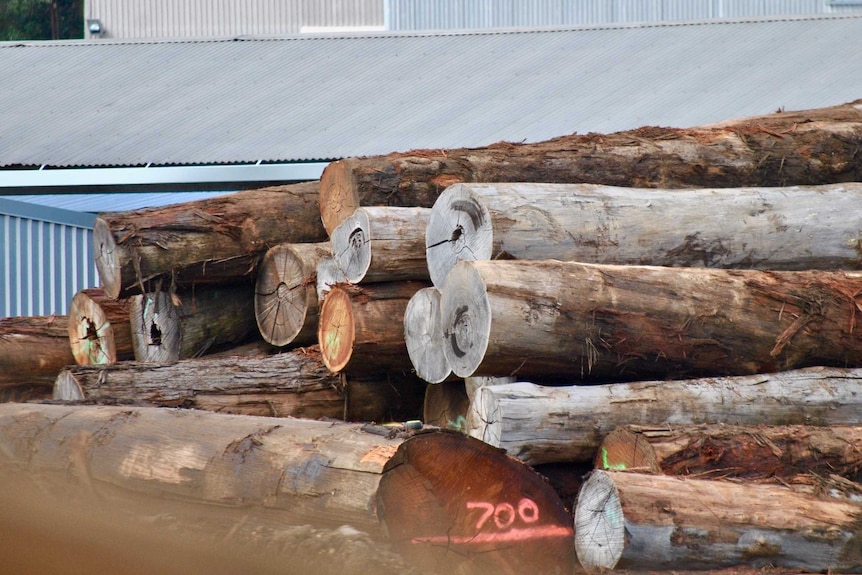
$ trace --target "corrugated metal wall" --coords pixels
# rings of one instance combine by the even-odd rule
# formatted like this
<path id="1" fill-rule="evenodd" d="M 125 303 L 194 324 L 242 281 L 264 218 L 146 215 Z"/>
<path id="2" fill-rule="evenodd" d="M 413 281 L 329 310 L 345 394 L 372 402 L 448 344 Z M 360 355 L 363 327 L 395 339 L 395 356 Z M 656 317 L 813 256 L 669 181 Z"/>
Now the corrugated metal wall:
<path id="1" fill-rule="evenodd" d="M 388 4 L 388 18 L 390 30 L 447 29 L 501 27 L 572 26 L 635 22 L 725 18 L 738 18 L 782 15 L 825 14 L 841 12 L 862 11 L 862 3 L 858 0 L 581 0 L 441 0 L 433 2 L 426 0 L 386 0 Z"/>
<path id="2" fill-rule="evenodd" d="M 261 36 L 297 33 L 305 26 L 333 26 L 380 27 L 384 24 L 383 0 L 121 0 L 87 0 L 85 7 L 85 19 L 98 19 L 102 25 L 102 38 L 216 37 L 250 35 Z M 86 37 L 94 37 L 85 29 Z"/>
<path id="3" fill-rule="evenodd" d="M 0 294 L 0 317 L 66 314 L 72 298 L 79 289 L 97 286 L 99 282 L 92 253 L 92 229 L 86 226 L 45 220 L 12 213 L 0 203 L 0 284 L 3 288 Z M 78 218 L 88 219 L 82 214 L 77 214 Z"/>

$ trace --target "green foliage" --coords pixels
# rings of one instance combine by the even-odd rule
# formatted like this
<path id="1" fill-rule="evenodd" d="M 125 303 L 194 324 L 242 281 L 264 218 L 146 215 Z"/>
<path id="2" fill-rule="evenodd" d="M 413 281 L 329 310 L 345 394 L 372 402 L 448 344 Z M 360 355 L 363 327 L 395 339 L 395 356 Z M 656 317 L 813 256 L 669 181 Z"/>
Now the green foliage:
<path id="1" fill-rule="evenodd" d="M 0 0 L 0 41 L 19 40 L 41 40 L 83 38 L 83 0 Z"/>

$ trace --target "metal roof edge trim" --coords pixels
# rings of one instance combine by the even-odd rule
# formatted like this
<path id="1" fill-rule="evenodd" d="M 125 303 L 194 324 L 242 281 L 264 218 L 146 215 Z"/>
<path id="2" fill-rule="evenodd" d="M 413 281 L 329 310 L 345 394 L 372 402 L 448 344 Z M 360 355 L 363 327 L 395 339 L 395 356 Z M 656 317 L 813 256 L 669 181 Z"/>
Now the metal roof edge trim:
<path id="1" fill-rule="evenodd" d="M 5 215 L 27 219 L 43 221 L 88 229 L 92 229 L 96 218 L 96 214 L 87 213 L 40 205 L 3 198 L 0 198 L 0 215 Z"/>
<path id="2" fill-rule="evenodd" d="M 0 188 L 35 188 L 97 186 L 114 186 L 215 183 L 227 182 L 286 181 L 318 180 L 328 162 L 311 162 L 305 163 L 160 167 L 124 167 L 23 170 L 1 170 Z"/>

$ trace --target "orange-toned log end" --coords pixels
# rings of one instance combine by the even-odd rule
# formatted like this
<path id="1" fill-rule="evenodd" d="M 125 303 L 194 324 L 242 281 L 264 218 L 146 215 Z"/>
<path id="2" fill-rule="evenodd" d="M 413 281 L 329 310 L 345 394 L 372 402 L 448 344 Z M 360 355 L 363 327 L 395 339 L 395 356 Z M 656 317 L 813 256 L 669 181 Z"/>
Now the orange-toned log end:
<path id="1" fill-rule="evenodd" d="M 434 572 L 468 574 L 571 573 L 574 567 L 573 534 L 571 518 L 559 497 L 547 481 L 530 467 L 487 444 L 459 433 L 440 431 L 415 436 L 405 442 L 385 467 L 378 493 L 378 516 L 385 526 L 393 547 L 418 568 Z"/>
<path id="2" fill-rule="evenodd" d="M 595 459 L 595 468 L 609 470 L 637 471 L 643 473 L 660 473 L 661 469 L 654 449 L 643 436 L 623 428 L 618 428 L 607 435 L 602 442 Z"/>
<path id="3" fill-rule="evenodd" d="M 323 362 L 329 370 L 335 373 L 340 372 L 348 363 L 352 355 L 355 331 L 354 318 L 349 294 L 343 289 L 334 285 L 327 294 L 321 307 L 318 328 L 318 341 Z"/>
<path id="4" fill-rule="evenodd" d="M 359 199 L 354 176 L 351 168 L 344 159 L 329 163 L 321 175 L 320 183 L 319 196 L 321 219 L 327 234 L 331 235 L 332 231 L 359 207 Z"/>

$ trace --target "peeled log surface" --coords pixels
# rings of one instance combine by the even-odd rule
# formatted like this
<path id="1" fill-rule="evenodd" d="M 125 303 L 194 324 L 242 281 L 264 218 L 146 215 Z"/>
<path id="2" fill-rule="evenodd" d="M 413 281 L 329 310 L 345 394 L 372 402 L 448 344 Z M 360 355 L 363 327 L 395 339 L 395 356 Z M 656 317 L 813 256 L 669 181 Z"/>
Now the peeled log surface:
<path id="1" fill-rule="evenodd" d="M 575 513 L 576 548 L 579 561 L 588 572 L 603 572 L 618 566 L 624 569 L 716 569 L 738 565 L 787 567 L 817 572 L 834 571 L 858 571 L 862 564 L 858 541 L 862 506 L 855 502 L 800 493 L 782 485 L 744 483 L 595 470 L 581 488 Z"/>
<path id="2" fill-rule="evenodd" d="M 237 345 L 259 335 L 255 320 L 253 287 L 245 284 L 201 286 L 190 293 L 171 294 L 162 291 L 132 296 L 130 316 L 135 357 L 138 361 L 155 362 L 167 362 L 196 357 L 217 351 L 220 346 Z"/>
<path id="3" fill-rule="evenodd" d="M 571 516 L 546 480 L 529 467 L 516 465 L 513 459 L 483 443 L 458 433 L 440 432 L 416 436 L 403 444 L 386 465 L 379 492 L 378 509 L 394 549 L 411 558 L 418 565 L 433 565 L 434 573 L 571 574 L 574 566 Z"/>
<path id="4" fill-rule="evenodd" d="M 404 332 L 404 316 L 409 300 L 420 289 L 427 287 L 427 283 L 407 281 L 357 285 L 344 284 L 335 286 L 328 293 L 321 308 L 318 329 L 318 340 L 324 362 L 332 372 L 344 372 L 351 375 L 365 375 L 387 370 L 410 369 L 411 365 L 406 346 Z"/>
<path id="5" fill-rule="evenodd" d="M 95 220 L 93 236 L 96 266 L 106 294 L 113 298 L 153 291 L 159 278 L 183 286 L 201 283 L 223 283 L 243 279 L 253 281 L 255 268 L 261 255 L 267 248 L 282 243 L 319 242 L 328 239 L 319 219 L 318 194 L 319 185 L 316 181 L 239 192 L 204 200 L 142 210 L 103 213 Z"/>
<path id="6" fill-rule="evenodd" d="M 862 286 L 861 272 L 821 271 L 770 271 L 589 264 L 549 261 L 459 261 L 450 273 L 441 297 L 441 315 L 445 331 L 451 334 L 444 350 L 454 373 L 462 378 L 474 375 L 515 375 L 520 379 L 542 376 L 599 381 L 734 375 L 774 372 L 816 365 L 849 367 L 862 366 L 862 333 L 855 326 Z"/>
<path id="7" fill-rule="evenodd" d="M 429 274 L 425 253 L 425 230 L 431 210 L 427 208 L 395 207 L 368 207 L 357 209 L 331 232 L 331 252 L 350 283 L 413 280 L 429 280 Z"/>
<path id="8" fill-rule="evenodd" d="M 464 182 L 513 182 L 588 183 L 632 187 L 659 187 L 664 188 L 816 185 L 829 183 L 862 181 L 862 170 L 856 154 L 862 142 L 862 100 L 837 106 L 798 111 L 785 111 L 763 116 L 735 119 L 727 122 L 684 129 L 647 127 L 609 134 L 569 135 L 543 142 L 520 144 L 501 142 L 487 147 L 438 150 L 421 150 L 360 158 L 350 158 L 330 163 L 320 177 L 320 212 L 325 229 L 330 232 L 358 207 L 379 205 L 431 207 L 446 186 Z"/>
<path id="9" fill-rule="evenodd" d="M 107 296 L 102 288 L 91 288 L 78 291 L 71 301 L 69 312 L 68 336 L 75 361 L 78 365 L 108 365 L 120 361 L 134 359 L 134 354 L 131 334 L 130 311 L 130 303 L 128 299 L 116 300 Z"/>
<path id="10" fill-rule="evenodd" d="M 427 287 L 417 291 L 409 300 L 404 315 L 404 335 L 408 356 L 417 375 L 428 383 L 440 383 L 451 377 L 452 371 L 443 349 L 447 344 L 440 314 L 440 293 L 435 287 Z"/>
<path id="11" fill-rule="evenodd" d="M 255 291 L 255 315 L 259 331 L 264 340 L 276 347 L 291 344 L 301 345 L 315 343 L 319 308 L 317 292 L 317 267 L 320 259 L 328 255 L 330 246 L 327 242 L 301 244 L 281 244 L 268 250 L 259 266 Z"/>
<path id="12" fill-rule="evenodd" d="M 829 269 L 858 269 L 862 263 L 860 248 L 862 215 L 856 216 L 862 197 L 862 184 L 853 183 L 803 187 L 663 190 L 578 184 L 502 183 L 498 184 L 456 184 L 444 190 L 432 209 L 426 232 L 427 264 L 433 284 L 442 290 L 447 274 L 459 260 L 521 259 L 532 260 L 551 259 L 589 263 L 785 270 Z"/>
<path id="13" fill-rule="evenodd" d="M 225 413 L 262 416 L 341 419 L 344 415 L 345 400 L 339 376 L 330 374 L 317 354 L 298 350 L 259 358 L 232 357 L 191 359 L 168 363 L 124 362 L 109 366 L 81 366 L 69 367 L 60 372 L 54 387 L 54 399 L 65 401 L 79 401 L 101 405 L 127 405 L 192 408 Z"/>
<path id="14" fill-rule="evenodd" d="M 595 467 L 616 470 L 630 470 L 639 464 L 634 454 L 642 451 L 649 453 L 662 473 L 673 475 L 688 475 L 748 478 L 790 477 L 805 473 L 814 473 L 825 477 L 835 474 L 857 481 L 862 465 L 862 427 L 856 426 L 817 427 L 808 425 L 711 425 L 627 426 L 616 429 L 602 441 Z"/>
<path id="15" fill-rule="evenodd" d="M 69 317 L 53 315 L 0 318 L 0 387 L 12 387 L 51 386 L 62 368 L 75 363 L 70 347 L 68 329 Z"/>
<path id="16" fill-rule="evenodd" d="M 436 566 L 452 567 L 451 572 L 471 575 L 490 565 L 505 573 L 535 572 L 532 562 L 555 568 L 538 571 L 569 573 L 573 566 L 573 539 L 571 520 L 554 492 L 532 469 L 469 437 L 440 432 L 390 438 L 362 431 L 362 425 L 294 419 L 225 415 L 192 410 L 15 404 L 0 405 L 0 450 L 6 466 L 15 466 L 43 481 L 83 485 L 114 506 L 145 495 L 171 499 L 175 505 L 194 504 L 220 511 L 226 522 L 253 529 L 271 524 L 328 527 L 348 526 L 397 543 L 403 556 L 421 572 L 438 571 Z M 519 526 L 505 505 L 478 528 L 488 502 L 501 506 L 511 498 L 530 524 Z M 447 536 L 481 535 L 476 541 L 439 544 Z M 520 538 L 527 543 L 505 543 Z M 465 472 L 480 468 L 482 473 Z"/>
<path id="17" fill-rule="evenodd" d="M 532 465 L 560 461 L 593 461 L 599 452 L 602 440 L 616 428 L 627 425 L 668 426 L 695 424 L 781 425 L 852 426 L 862 425 L 862 369 L 847 369 L 815 367 L 779 373 L 737 377 L 550 387 L 521 382 L 478 388 L 466 420 L 468 433 Z"/>

